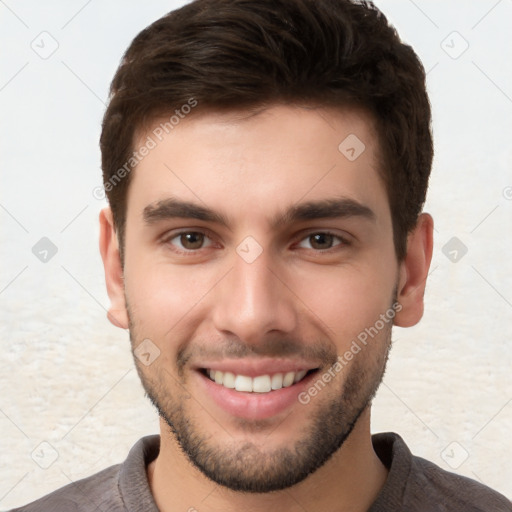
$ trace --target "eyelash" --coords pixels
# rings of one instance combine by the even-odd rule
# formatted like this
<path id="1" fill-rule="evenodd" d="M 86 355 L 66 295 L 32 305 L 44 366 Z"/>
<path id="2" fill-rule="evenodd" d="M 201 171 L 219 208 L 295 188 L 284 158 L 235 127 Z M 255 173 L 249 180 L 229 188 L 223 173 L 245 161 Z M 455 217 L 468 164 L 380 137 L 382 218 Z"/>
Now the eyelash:
<path id="1" fill-rule="evenodd" d="M 293 244 L 296 245 L 308 238 L 319 234 L 331 236 L 341 242 L 328 249 L 321 250 L 309 249 L 310 250 L 320 254 L 328 252 L 351 245 L 347 239 L 328 230 L 326 231 L 313 231 L 304 235 Z M 193 230 L 184 230 L 170 234 L 162 239 L 163 244 L 174 245 L 169 242 L 185 234 L 202 234 L 214 243 L 213 237 L 209 235 L 207 231 L 199 229 L 195 229 Z M 197 252 L 206 248 L 202 247 L 198 249 L 183 250 L 174 248 L 173 251 L 181 255 L 190 256 L 197 254 Z"/>

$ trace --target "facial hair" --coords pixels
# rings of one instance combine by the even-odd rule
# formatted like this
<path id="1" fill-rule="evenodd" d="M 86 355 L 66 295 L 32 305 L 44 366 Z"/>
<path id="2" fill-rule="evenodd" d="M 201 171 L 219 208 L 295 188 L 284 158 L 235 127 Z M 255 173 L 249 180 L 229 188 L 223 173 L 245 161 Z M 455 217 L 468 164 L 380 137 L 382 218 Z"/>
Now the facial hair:
<path id="1" fill-rule="evenodd" d="M 370 405 L 383 379 L 391 345 L 392 323 L 388 323 L 353 359 L 328 386 L 338 386 L 334 393 L 331 387 L 330 400 L 322 400 L 321 396 L 314 397 L 309 404 L 299 406 L 311 408 L 306 414 L 308 419 L 301 437 L 290 446 L 265 451 L 258 445 L 250 441 L 229 445 L 216 443 L 214 437 L 202 426 L 195 423 L 185 408 L 191 397 L 186 391 L 185 370 L 187 357 L 178 354 L 177 377 L 172 377 L 168 369 L 156 367 L 150 372 L 134 357 L 137 369 L 146 393 L 189 461 L 209 479 L 234 491 L 253 493 L 266 493 L 288 488 L 300 482 L 327 462 L 340 448 L 349 436 L 361 415 Z M 320 349 L 316 352 L 322 354 L 326 364 L 318 370 L 314 383 L 336 362 L 336 356 Z M 280 357 L 293 350 L 284 342 L 268 345 L 278 349 Z M 133 348 L 138 337 L 130 314 L 130 336 Z M 249 349 L 238 341 L 238 354 L 245 354 Z M 174 393 L 167 385 L 174 380 L 180 381 Z M 257 422 L 246 422 L 247 429 L 258 428 Z"/>

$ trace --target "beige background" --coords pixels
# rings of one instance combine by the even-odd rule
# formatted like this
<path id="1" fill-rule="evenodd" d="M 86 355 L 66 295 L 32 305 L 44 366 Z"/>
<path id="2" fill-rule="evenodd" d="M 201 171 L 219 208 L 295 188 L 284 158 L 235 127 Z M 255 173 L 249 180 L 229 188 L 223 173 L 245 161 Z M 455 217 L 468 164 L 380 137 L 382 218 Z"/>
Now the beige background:
<path id="1" fill-rule="evenodd" d="M 158 432 L 157 417 L 144 396 L 130 356 L 127 333 L 112 327 L 106 320 L 107 299 L 97 244 L 97 215 L 104 203 L 92 195 L 100 183 L 98 136 L 109 83 L 125 47 L 142 28 L 181 2 L 94 1 L 44 2 L 0 2 L 0 30 L 2 46 L 0 82 L 2 186 L 0 192 L 1 253 L 0 282 L 1 347 L 0 368 L 0 511 L 23 504 L 64 485 L 124 459 L 131 445 L 142 435 Z M 512 412 L 512 260 L 512 51 L 509 43 L 512 24 L 512 1 L 390 0 L 376 2 L 418 52 L 427 70 L 434 117 L 436 156 L 427 209 L 436 219 L 436 246 L 427 293 L 425 319 L 415 328 L 394 331 L 395 341 L 387 374 L 374 405 L 372 431 L 396 431 L 403 436 L 413 452 L 447 468 L 481 481 L 512 498 L 511 438 Z M 31 248 L 43 237 L 48 237 L 59 250 L 46 264 L 35 257 Z M 467 248 L 467 254 L 452 263 L 442 249 L 454 236 Z"/>

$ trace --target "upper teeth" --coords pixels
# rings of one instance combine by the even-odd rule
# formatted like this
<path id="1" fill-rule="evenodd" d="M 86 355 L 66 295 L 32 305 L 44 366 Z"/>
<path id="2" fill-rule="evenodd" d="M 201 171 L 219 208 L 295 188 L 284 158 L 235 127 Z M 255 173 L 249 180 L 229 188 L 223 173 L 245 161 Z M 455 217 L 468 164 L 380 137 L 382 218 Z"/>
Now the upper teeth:
<path id="1" fill-rule="evenodd" d="M 308 370 L 292 372 L 261 375 L 253 378 L 243 375 L 236 375 L 233 373 L 209 369 L 207 372 L 211 379 L 217 383 L 225 387 L 239 391 L 264 393 L 273 390 L 277 390 L 284 387 L 288 387 L 304 378 Z"/>

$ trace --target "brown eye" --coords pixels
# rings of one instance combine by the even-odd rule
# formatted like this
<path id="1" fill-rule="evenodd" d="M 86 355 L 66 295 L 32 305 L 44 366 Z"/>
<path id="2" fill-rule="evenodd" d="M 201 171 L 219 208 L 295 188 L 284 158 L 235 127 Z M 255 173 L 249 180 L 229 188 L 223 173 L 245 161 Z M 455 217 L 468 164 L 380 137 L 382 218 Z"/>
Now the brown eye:
<path id="1" fill-rule="evenodd" d="M 300 242 L 299 247 L 309 249 L 313 249 L 317 251 L 327 250 L 340 245 L 347 245 L 344 239 L 339 236 L 325 232 L 317 232 L 319 233 L 314 233 L 307 236 Z"/>
<path id="2" fill-rule="evenodd" d="M 204 233 L 199 231 L 182 231 L 168 236 L 163 242 L 172 246 L 174 251 L 183 253 L 197 251 L 212 246 L 213 244 L 212 240 Z"/>
<path id="3" fill-rule="evenodd" d="M 200 249 L 204 242 L 205 237 L 203 233 L 195 232 L 190 232 L 186 233 L 183 233 L 179 236 L 180 242 L 183 248 L 189 250 L 193 250 Z"/>
<path id="4" fill-rule="evenodd" d="M 332 247 L 334 238 L 332 235 L 324 233 L 319 233 L 310 236 L 309 238 L 311 246 L 315 249 L 321 250 L 324 249 L 328 249 Z"/>

